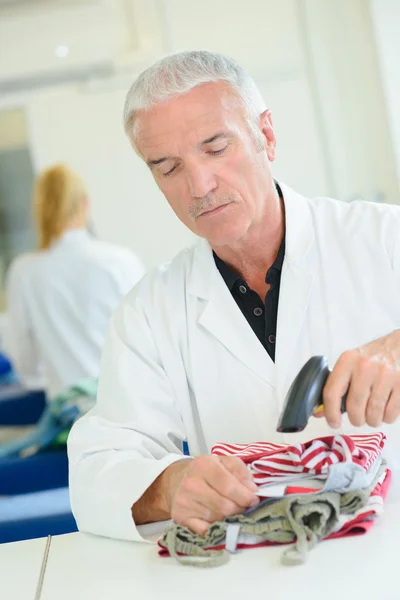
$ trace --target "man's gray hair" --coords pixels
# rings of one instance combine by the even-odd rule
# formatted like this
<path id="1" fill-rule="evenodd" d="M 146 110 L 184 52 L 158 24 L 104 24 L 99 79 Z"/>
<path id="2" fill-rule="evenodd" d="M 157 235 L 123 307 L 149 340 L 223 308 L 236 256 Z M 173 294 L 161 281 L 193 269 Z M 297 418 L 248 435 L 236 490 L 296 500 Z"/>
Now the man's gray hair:
<path id="1" fill-rule="evenodd" d="M 222 54 L 205 51 L 186 51 L 167 56 L 158 61 L 141 73 L 131 87 L 126 98 L 124 110 L 124 129 L 134 148 L 137 151 L 133 124 L 137 113 L 187 93 L 200 84 L 218 81 L 223 81 L 230 85 L 247 110 L 247 116 L 250 127 L 255 135 L 259 132 L 255 126 L 261 114 L 267 107 L 254 81 L 236 61 Z"/>

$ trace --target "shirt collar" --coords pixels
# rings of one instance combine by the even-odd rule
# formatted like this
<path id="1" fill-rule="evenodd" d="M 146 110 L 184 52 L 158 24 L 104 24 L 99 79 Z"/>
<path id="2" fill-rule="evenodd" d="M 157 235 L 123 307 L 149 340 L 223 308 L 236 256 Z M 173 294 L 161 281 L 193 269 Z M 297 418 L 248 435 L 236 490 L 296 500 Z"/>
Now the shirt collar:
<path id="1" fill-rule="evenodd" d="M 215 252 L 213 252 L 215 263 L 217 267 L 229 290 L 231 291 L 236 283 L 243 279 L 232 269 L 222 260 L 217 256 Z"/>
<path id="2" fill-rule="evenodd" d="M 285 231 L 276 257 L 276 258 L 273 264 L 270 268 L 273 269 L 273 268 L 278 270 L 281 271 L 282 269 L 285 253 Z"/>

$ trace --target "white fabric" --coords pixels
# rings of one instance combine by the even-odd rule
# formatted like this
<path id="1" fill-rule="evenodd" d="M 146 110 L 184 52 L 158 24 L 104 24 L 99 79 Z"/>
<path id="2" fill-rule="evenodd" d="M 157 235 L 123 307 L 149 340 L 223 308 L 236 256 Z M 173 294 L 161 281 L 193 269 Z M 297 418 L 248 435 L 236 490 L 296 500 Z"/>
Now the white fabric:
<path id="1" fill-rule="evenodd" d="M 217 441 L 244 443 L 259 440 L 293 443 L 332 433 L 323 419 L 312 419 L 303 433 L 283 435 L 276 432 L 277 421 L 289 386 L 301 367 L 312 355 L 325 354 L 332 366 L 341 353 L 389 333 L 400 326 L 400 206 L 355 202 L 348 204 L 324 198 L 306 199 L 281 183 L 286 211 L 286 253 L 282 273 L 278 313 L 276 359 L 274 364 L 246 321 L 215 266 L 210 245 L 204 240 L 179 254 L 172 263 L 149 272 L 114 313 L 103 355 L 97 406 L 75 425 L 69 439 L 71 497 L 72 507 L 80 529 L 112 537 L 137 540 L 142 538 L 132 522 L 130 507 L 169 464 L 179 459 L 182 440 L 187 439 L 192 455 L 207 453 Z M 400 424 L 381 429 L 387 433 L 386 455 L 400 461 Z M 344 416 L 342 433 L 358 433 L 369 430 L 351 427 Z"/>
<path id="2" fill-rule="evenodd" d="M 285 496 L 287 486 L 292 486 L 310 488 L 323 492 L 328 492 L 333 491 L 341 493 L 345 493 L 365 488 L 370 486 L 375 478 L 380 466 L 382 462 L 382 458 L 378 458 L 370 467 L 367 472 L 358 465 L 349 462 L 345 463 L 339 463 L 331 465 L 328 472 L 322 475 L 315 476 L 305 473 L 290 475 L 278 478 L 271 477 L 271 483 L 267 483 L 260 486 L 256 494 L 261 497 L 270 497 Z"/>
<path id="3" fill-rule="evenodd" d="M 231 553 L 236 553 L 241 527 L 241 523 L 231 523 L 227 525 L 225 539 L 225 549 Z"/>
<path id="4" fill-rule="evenodd" d="M 46 386 L 50 397 L 85 377 L 98 377 L 101 353 L 110 315 L 122 298 L 144 274 L 144 267 L 136 255 L 127 249 L 97 240 L 84 230 L 69 230 L 49 250 L 28 254 L 17 258 L 11 265 L 6 281 L 7 318 L 4 345 L 22 382 L 28 387 Z"/>

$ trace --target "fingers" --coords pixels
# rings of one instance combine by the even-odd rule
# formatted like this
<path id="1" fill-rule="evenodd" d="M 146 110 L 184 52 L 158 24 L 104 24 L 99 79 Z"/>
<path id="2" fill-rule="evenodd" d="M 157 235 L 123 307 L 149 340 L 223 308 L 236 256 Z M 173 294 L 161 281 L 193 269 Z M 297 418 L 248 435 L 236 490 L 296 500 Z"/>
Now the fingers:
<path id="1" fill-rule="evenodd" d="M 213 521 L 219 520 L 217 518 L 213 518 L 211 511 L 199 503 L 192 497 L 186 495 L 176 499 L 171 512 L 171 517 L 175 522 L 187 527 L 196 533 L 197 533 L 203 536 Z"/>
<path id="2" fill-rule="evenodd" d="M 251 474 L 242 460 L 237 457 L 233 456 L 224 456 L 219 458 L 224 467 L 235 477 L 247 487 L 252 491 L 256 492 L 258 490 L 257 486 L 254 482 Z"/>
<path id="3" fill-rule="evenodd" d="M 259 499 L 255 494 L 257 487 L 251 480 L 250 474 L 242 461 L 236 457 L 201 456 L 193 460 L 174 495 L 171 511 L 171 516 L 176 522 L 188 527 L 197 533 L 203 534 L 212 522 L 222 520 L 226 517 L 243 512 L 246 508 L 255 506 L 259 503 Z"/>
<path id="4" fill-rule="evenodd" d="M 324 405 L 322 404 L 315 409 L 312 416 L 316 417 L 317 418 L 321 418 L 325 417 Z"/>
<path id="5" fill-rule="evenodd" d="M 177 495 L 177 501 L 181 507 L 189 511 L 196 505 L 197 516 L 201 517 L 205 521 L 211 522 L 222 519 L 226 516 L 237 514 L 243 511 L 244 508 L 254 504 L 253 496 L 248 503 L 244 506 L 238 504 L 228 497 L 221 495 L 207 484 L 206 481 L 194 476 L 186 480 L 183 484 Z M 258 502 L 258 498 L 254 499 Z"/>
<path id="6" fill-rule="evenodd" d="M 365 424 L 366 420 L 366 413 L 368 404 L 376 376 L 375 369 L 369 365 L 367 359 L 361 359 L 355 366 L 354 371 L 351 377 L 350 387 L 348 393 L 346 401 L 346 409 L 350 422 L 356 426 L 361 426 Z"/>
<path id="7" fill-rule="evenodd" d="M 205 535 L 211 523 L 202 520 L 198 518 L 190 518 L 185 522 L 181 522 L 180 524 L 188 528 L 195 533 L 199 534 L 200 535 Z"/>
<path id="8" fill-rule="evenodd" d="M 254 501 L 254 494 L 257 490 L 257 486 L 251 482 L 249 473 L 243 462 L 237 457 L 219 457 L 218 463 L 214 463 L 213 468 L 208 468 L 204 474 L 205 480 L 210 487 L 217 491 L 220 496 L 232 500 L 235 504 L 244 509 L 250 506 Z"/>
<path id="9" fill-rule="evenodd" d="M 323 390 L 323 395 L 324 411 L 327 422 L 332 428 L 336 428 L 340 427 L 341 421 L 341 403 L 343 395 L 347 392 L 356 360 L 352 350 L 342 354 L 328 378 Z"/>
<path id="10" fill-rule="evenodd" d="M 391 395 L 394 381 L 393 374 L 385 367 L 381 367 L 378 372 L 369 397 L 366 409 L 365 422 L 372 427 L 378 427 L 383 422 L 387 404 Z M 393 406 L 395 402 L 395 396 L 393 399 Z"/>
<path id="11" fill-rule="evenodd" d="M 400 413 L 400 385 L 399 374 L 384 361 L 379 360 L 366 356 L 356 350 L 347 352 L 341 355 L 328 379 L 323 392 L 324 412 L 329 425 L 334 428 L 340 426 L 341 418 L 340 413 L 341 399 L 347 390 L 346 409 L 350 423 L 355 426 L 361 426 L 365 424 L 377 428 L 382 422 L 393 423 Z"/>
<path id="12" fill-rule="evenodd" d="M 393 387 L 393 388 L 388 401 L 386 405 L 384 414 L 383 419 L 384 422 L 390 424 L 394 423 L 398 417 L 400 413 L 400 385 L 398 384 Z"/>

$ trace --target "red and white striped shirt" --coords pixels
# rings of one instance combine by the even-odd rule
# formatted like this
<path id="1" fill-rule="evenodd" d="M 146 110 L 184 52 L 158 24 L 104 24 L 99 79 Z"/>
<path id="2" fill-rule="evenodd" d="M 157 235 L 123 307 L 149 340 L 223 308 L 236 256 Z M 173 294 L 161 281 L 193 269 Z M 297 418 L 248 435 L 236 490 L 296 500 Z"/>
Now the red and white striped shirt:
<path id="1" fill-rule="evenodd" d="M 305 474 L 312 476 L 326 475 L 332 465 L 345 462 L 352 462 L 367 471 L 381 455 L 385 444 L 386 437 L 384 433 L 379 432 L 370 434 L 347 436 L 340 434 L 333 436 L 318 438 L 302 444 L 291 445 L 266 442 L 257 442 L 249 444 L 237 444 L 219 443 L 213 446 L 211 453 L 215 455 L 234 455 L 239 457 L 247 464 L 255 482 L 259 485 L 272 481 L 279 481 L 289 476 Z"/>

